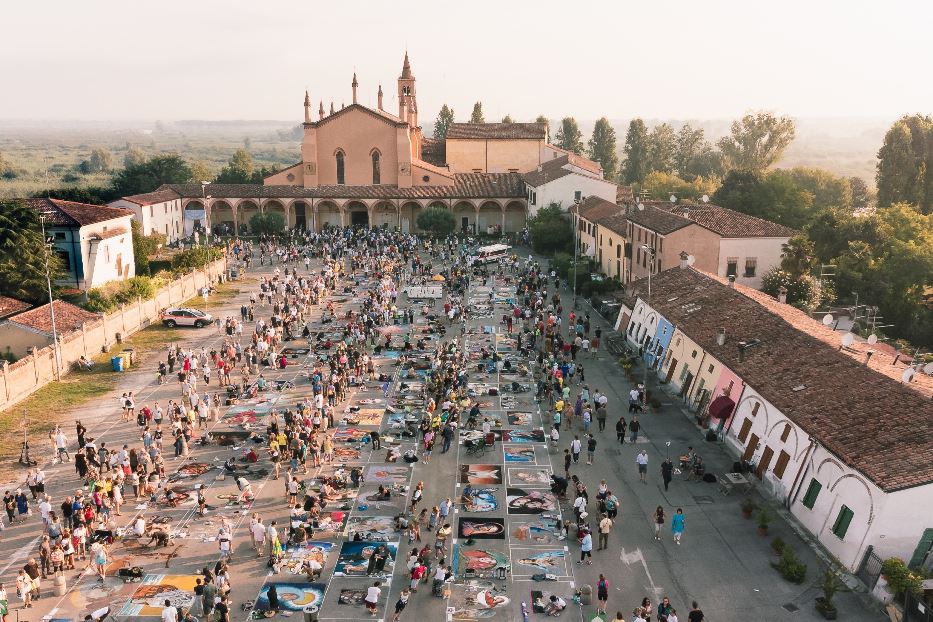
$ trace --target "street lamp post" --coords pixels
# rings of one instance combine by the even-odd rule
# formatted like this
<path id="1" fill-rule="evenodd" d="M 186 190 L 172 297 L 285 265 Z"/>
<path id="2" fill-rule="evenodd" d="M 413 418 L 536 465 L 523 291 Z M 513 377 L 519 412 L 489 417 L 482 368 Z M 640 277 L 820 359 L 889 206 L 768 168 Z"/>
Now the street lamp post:
<path id="1" fill-rule="evenodd" d="M 651 303 L 651 277 L 654 267 L 656 249 L 644 243 L 641 248 L 648 256 L 649 261 L 648 270 L 648 275 L 647 304 L 650 309 Z M 648 366 L 648 357 L 649 351 L 646 349 L 644 363 L 643 386 L 643 409 L 647 412 L 648 403 L 647 390 Z M 652 342 L 649 339 L 649 344 Z"/>
<path id="2" fill-rule="evenodd" d="M 50 266 L 49 262 L 51 250 L 50 249 L 51 245 L 50 240 L 46 239 L 44 224 L 48 213 L 40 213 L 39 217 L 42 235 L 43 245 L 45 252 L 45 268 L 48 290 L 53 342 L 53 349 L 55 364 L 55 376 L 56 380 L 60 380 L 61 368 L 61 363 L 58 340 L 53 296 L 50 277 Z"/>
<path id="3" fill-rule="evenodd" d="M 576 217 L 573 224 L 574 233 L 573 237 L 574 241 L 574 255 L 573 278 L 573 309 L 577 309 L 577 267 L 578 261 L 579 239 L 580 202 L 579 200 L 575 202 L 575 209 Z"/>

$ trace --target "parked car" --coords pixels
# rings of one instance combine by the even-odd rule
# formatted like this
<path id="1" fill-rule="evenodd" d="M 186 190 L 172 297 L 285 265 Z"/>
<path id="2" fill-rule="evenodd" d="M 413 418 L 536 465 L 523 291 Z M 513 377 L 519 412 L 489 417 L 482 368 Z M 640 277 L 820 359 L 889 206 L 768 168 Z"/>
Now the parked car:
<path id="1" fill-rule="evenodd" d="M 171 308 L 165 310 L 161 315 L 162 323 L 166 326 L 170 327 L 181 326 L 193 326 L 199 328 L 213 324 L 213 317 L 209 314 L 196 309 L 186 308 Z"/>

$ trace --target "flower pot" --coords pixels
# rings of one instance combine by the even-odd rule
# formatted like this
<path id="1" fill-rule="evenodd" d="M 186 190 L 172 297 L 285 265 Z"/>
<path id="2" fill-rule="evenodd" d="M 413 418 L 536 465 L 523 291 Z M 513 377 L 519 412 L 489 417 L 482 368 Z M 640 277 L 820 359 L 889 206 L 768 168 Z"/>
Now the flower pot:
<path id="1" fill-rule="evenodd" d="M 829 603 L 822 597 L 817 597 L 815 607 L 818 612 L 826 619 L 831 620 L 837 619 L 837 609 L 833 604 Z"/>
<path id="2" fill-rule="evenodd" d="M 768 527 L 767 525 L 763 526 L 759 525 L 757 529 L 758 535 L 763 537 L 768 535 Z"/>
<path id="3" fill-rule="evenodd" d="M 741 512 L 741 513 L 744 519 L 749 520 L 751 519 L 753 512 L 754 511 L 750 509 L 746 510 L 744 508 Z"/>

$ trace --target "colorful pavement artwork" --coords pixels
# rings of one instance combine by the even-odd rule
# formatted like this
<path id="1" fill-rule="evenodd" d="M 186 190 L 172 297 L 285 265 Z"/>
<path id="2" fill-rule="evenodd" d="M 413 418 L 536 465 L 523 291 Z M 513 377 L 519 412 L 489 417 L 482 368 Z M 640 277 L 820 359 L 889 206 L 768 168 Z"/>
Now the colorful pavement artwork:
<path id="1" fill-rule="evenodd" d="M 462 577 L 469 575 L 485 578 L 493 578 L 496 574 L 497 569 L 501 567 L 508 568 L 508 559 L 505 553 L 499 551 L 476 548 L 465 548 L 457 543 L 454 547 L 453 564 L 456 574 Z"/>
<path id="2" fill-rule="evenodd" d="M 459 479 L 460 483 L 469 484 L 474 484 L 497 485 L 502 483 L 502 468 L 498 465 L 469 465 L 465 464 L 460 466 L 460 475 Z"/>
<path id="3" fill-rule="evenodd" d="M 199 575 L 175 575 L 151 574 L 145 576 L 130 598 L 123 606 L 118 615 L 121 618 L 151 617 L 160 618 L 166 599 L 174 606 L 180 608 L 186 608 L 191 606 L 194 600 L 194 589 Z"/>
<path id="4" fill-rule="evenodd" d="M 345 542 L 342 546 L 334 571 L 334 576 L 365 577 L 370 568 L 369 564 L 370 560 L 379 548 L 382 547 L 382 552 L 385 556 L 382 565 L 377 561 L 372 570 L 375 574 L 385 573 L 391 575 L 394 568 L 397 549 L 397 544 L 393 543 L 358 541 L 356 542 Z"/>
<path id="5" fill-rule="evenodd" d="M 458 536 L 462 538 L 485 539 L 505 539 L 505 532 L 504 519 L 496 518 L 460 518 L 458 525 Z"/>
<path id="6" fill-rule="evenodd" d="M 259 611 L 267 611 L 271 609 L 268 597 L 269 587 L 275 585 L 280 608 L 289 611 L 303 611 L 305 607 L 314 606 L 320 606 L 323 602 L 326 585 L 322 583 L 285 583 L 276 582 L 265 584 L 255 602 L 255 609 Z"/>
<path id="7" fill-rule="evenodd" d="M 509 514 L 538 514 L 546 512 L 552 512 L 558 509 L 558 502 L 556 496 L 549 491 L 539 490 L 526 490 L 519 488 L 507 488 L 507 508 Z"/>

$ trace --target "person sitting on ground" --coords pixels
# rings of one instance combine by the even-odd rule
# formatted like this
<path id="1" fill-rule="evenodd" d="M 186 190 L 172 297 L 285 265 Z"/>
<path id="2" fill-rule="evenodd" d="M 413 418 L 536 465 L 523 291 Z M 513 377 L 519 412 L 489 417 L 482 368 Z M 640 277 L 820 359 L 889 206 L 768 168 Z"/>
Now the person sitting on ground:
<path id="1" fill-rule="evenodd" d="M 548 603 L 545 608 L 545 613 L 549 616 L 557 617 L 566 609 L 567 605 L 566 601 L 562 598 L 556 595 L 551 595 Z"/>
<path id="2" fill-rule="evenodd" d="M 87 371 L 91 371 L 93 367 L 93 363 L 83 355 L 79 359 L 78 364 L 80 368 Z"/>

